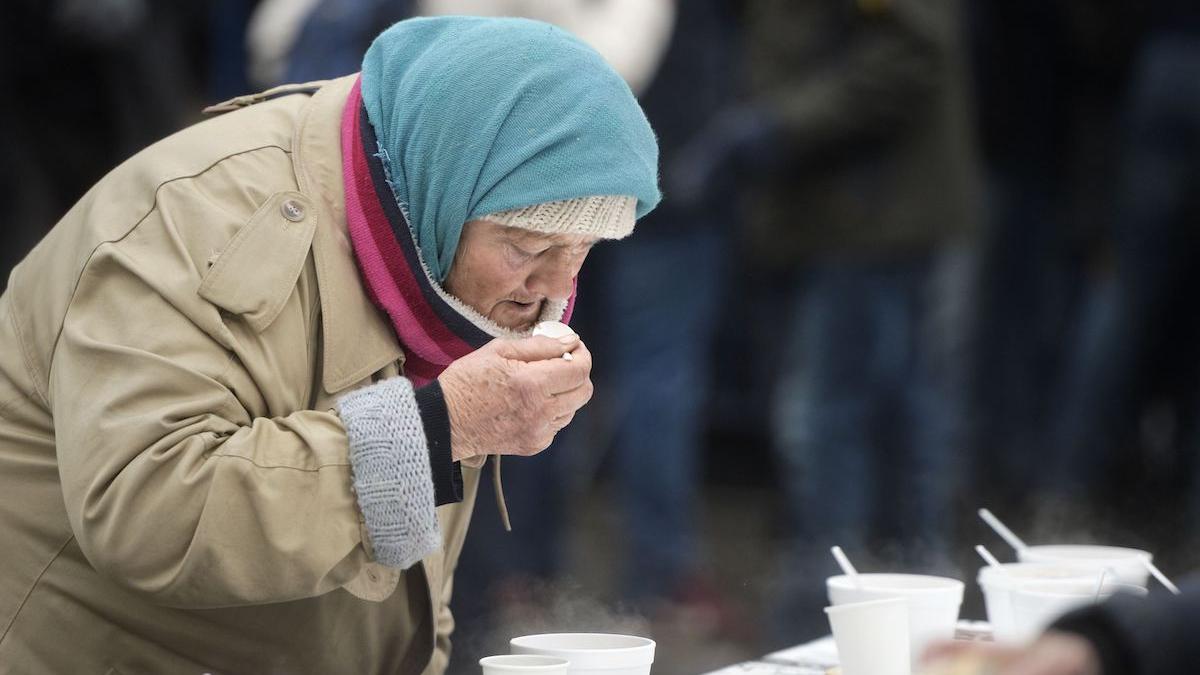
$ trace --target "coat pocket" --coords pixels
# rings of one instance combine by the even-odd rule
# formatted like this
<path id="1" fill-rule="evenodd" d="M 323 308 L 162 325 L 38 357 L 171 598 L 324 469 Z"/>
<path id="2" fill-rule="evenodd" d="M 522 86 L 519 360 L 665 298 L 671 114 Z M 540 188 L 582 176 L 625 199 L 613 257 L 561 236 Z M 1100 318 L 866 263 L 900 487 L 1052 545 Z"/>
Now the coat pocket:
<path id="1" fill-rule="evenodd" d="M 315 208 L 307 198 L 296 192 L 282 192 L 274 195 L 263 204 L 217 257 L 206 273 L 198 292 L 201 297 L 225 310 L 243 317 L 256 332 L 262 332 L 275 320 L 293 290 L 310 250 L 318 216 Z"/>

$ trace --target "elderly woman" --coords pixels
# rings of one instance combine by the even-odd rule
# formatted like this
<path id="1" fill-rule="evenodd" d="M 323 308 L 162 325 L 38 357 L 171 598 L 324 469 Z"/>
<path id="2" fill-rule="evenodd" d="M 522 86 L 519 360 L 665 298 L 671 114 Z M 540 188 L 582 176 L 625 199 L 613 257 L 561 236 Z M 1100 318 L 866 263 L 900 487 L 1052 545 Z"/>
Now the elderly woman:
<path id="1" fill-rule="evenodd" d="M 594 242 L 624 237 L 657 202 L 655 138 L 627 87 L 596 53 L 558 28 L 525 20 L 448 18 L 398 23 L 371 44 L 360 75 L 233 100 L 215 108 L 228 112 L 163 140 L 119 167 L 92 189 L 14 272 L 0 308 L 0 673 L 378 673 L 443 672 L 453 623 L 447 607 L 454 565 L 466 531 L 482 463 L 489 454 L 534 454 L 545 447 L 591 395 L 589 353 L 577 337 L 529 337 L 535 322 L 568 318 L 579 268 Z"/>

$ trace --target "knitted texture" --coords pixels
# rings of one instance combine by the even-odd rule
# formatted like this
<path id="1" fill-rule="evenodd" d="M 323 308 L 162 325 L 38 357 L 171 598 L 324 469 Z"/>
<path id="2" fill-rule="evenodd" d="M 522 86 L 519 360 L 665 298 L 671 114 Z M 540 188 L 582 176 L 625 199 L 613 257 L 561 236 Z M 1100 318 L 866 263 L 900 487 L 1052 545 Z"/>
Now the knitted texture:
<path id="1" fill-rule="evenodd" d="M 654 134 L 628 86 L 597 52 L 563 30 L 542 22 L 510 18 L 439 17 L 413 19 L 397 23 L 375 39 L 363 59 L 361 92 L 369 120 L 379 139 L 379 150 L 394 197 L 406 215 L 431 276 L 440 284 L 449 272 L 464 223 L 482 216 L 545 203 L 598 195 L 628 195 L 636 200 L 635 216 L 641 217 L 657 205 L 660 195 L 657 184 L 658 149 Z"/>
<path id="2" fill-rule="evenodd" d="M 591 196 L 545 203 L 483 216 L 484 220 L 504 225 L 546 234 L 570 234 L 590 236 L 600 239 L 621 239 L 632 233 L 635 224 L 637 200 L 632 197 L 611 195 L 607 196 Z"/>
<path id="3" fill-rule="evenodd" d="M 352 392 L 338 399 L 338 409 L 349 440 L 353 485 L 377 561 L 388 566 L 406 569 L 438 549 L 442 539 L 435 508 L 435 496 L 428 448 L 412 385 L 407 379 L 396 377 Z"/>

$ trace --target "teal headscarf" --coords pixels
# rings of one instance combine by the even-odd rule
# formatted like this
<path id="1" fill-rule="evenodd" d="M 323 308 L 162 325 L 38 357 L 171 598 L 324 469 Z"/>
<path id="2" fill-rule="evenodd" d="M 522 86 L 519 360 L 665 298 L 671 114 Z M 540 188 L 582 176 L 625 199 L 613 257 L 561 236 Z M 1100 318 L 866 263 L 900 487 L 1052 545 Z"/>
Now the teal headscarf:
<path id="1" fill-rule="evenodd" d="M 363 59 L 361 89 L 368 117 L 376 133 L 394 194 L 407 215 L 423 257 L 434 279 L 445 281 L 465 222 L 488 214 L 546 202 L 596 195 L 636 196 L 638 218 L 655 208 L 660 198 L 657 182 L 658 151 L 655 136 L 628 86 L 597 52 L 562 29 L 541 22 L 510 18 L 438 17 L 398 22 L 375 39 Z"/>

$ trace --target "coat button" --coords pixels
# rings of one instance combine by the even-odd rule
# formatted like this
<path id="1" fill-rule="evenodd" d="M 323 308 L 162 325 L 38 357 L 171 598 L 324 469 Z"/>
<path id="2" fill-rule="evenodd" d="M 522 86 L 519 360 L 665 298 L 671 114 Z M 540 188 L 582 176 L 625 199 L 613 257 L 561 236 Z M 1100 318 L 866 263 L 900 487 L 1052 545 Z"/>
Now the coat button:
<path id="1" fill-rule="evenodd" d="M 303 220 L 305 216 L 305 208 L 302 203 L 292 199 L 288 199 L 281 204 L 281 212 L 284 218 L 292 222 L 299 222 Z"/>

